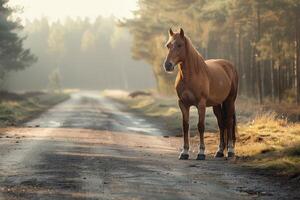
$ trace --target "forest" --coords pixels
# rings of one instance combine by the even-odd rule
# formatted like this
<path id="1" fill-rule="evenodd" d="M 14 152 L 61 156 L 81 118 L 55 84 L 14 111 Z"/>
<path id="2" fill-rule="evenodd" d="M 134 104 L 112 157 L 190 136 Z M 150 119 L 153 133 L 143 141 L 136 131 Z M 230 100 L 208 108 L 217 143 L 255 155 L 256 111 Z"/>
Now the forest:
<path id="1" fill-rule="evenodd" d="M 167 40 L 168 35 L 167 31 L 169 27 L 177 28 L 182 27 L 205 59 L 216 58 L 223 58 L 228 59 L 235 65 L 238 70 L 240 81 L 239 94 L 246 97 L 255 98 L 261 103 L 265 100 L 276 102 L 286 101 L 300 104 L 300 0 L 249 0 L 245 1 L 235 0 L 171 0 L 167 1 L 153 0 L 138 0 L 139 8 L 135 13 L 135 18 L 121 21 L 122 26 L 128 27 L 134 38 L 132 48 L 132 54 L 135 59 L 144 60 L 151 65 L 156 80 L 158 92 L 165 94 L 170 94 L 174 93 L 173 84 L 174 76 L 165 73 L 161 67 L 166 53 L 164 45 Z"/>
<path id="2" fill-rule="evenodd" d="M 240 82 L 239 87 L 239 94 L 246 97 L 257 99 L 260 103 L 264 101 L 296 103 L 300 104 L 300 2 L 296 0 L 267 0 L 263 1 L 255 0 L 242 1 L 236 0 L 171 0 L 167 1 L 151 0 L 140 0 L 132 18 L 122 19 L 98 17 L 94 22 L 87 18 L 68 18 L 64 21 L 49 22 L 47 18 L 42 18 L 31 21 L 26 21 L 24 25 L 17 19 L 13 20 L 12 15 L 18 11 L 5 5 L 9 0 L 1 0 L 0 27 L 0 72 L 1 88 L 10 90 L 41 89 L 57 87 L 94 89 L 115 88 L 121 88 L 130 90 L 155 87 L 155 81 L 158 92 L 165 95 L 174 94 L 173 84 L 174 76 L 164 72 L 162 65 L 166 52 L 165 43 L 168 37 L 167 30 L 171 27 L 175 29 L 182 27 L 205 59 L 216 58 L 224 58 L 230 60 L 238 70 Z M 108 80 L 106 74 L 112 75 Z M 30 77 L 34 73 L 39 76 Z M 148 74 L 143 77 L 138 74 Z M 131 57 L 138 61 L 133 61 Z"/>
<path id="3" fill-rule="evenodd" d="M 131 54 L 130 47 L 132 38 L 127 29 L 118 26 L 116 17 L 98 17 L 94 19 L 79 17 L 69 17 L 63 20 L 50 21 L 47 17 L 37 18 L 31 21 L 26 19 L 22 24 L 20 20 L 13 20 L 12 17 L 22 11 L 11 8 L 7 6 L 8 0 L 0 0 L 1 4 L 0 21 L 0 69 L 1 73 L 0 82 L 0 88 L 3 90 L 20 91 L 29 90 L 51 90 L 65 88 L 92 89 L 124 89 L 131 90 L 156 87 L 151 69 L 144 61 L 136 61 L 131 58 Z M 146 78 L 138 75 L 140 74 L 147 74 Z"/>

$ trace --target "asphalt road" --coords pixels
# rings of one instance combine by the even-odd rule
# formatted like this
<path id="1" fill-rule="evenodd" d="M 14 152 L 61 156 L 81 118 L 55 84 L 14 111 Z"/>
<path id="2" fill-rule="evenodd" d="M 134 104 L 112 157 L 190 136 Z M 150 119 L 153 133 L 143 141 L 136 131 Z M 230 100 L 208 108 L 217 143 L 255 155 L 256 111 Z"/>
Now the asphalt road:
<path id="1" fill-rule="evenodd" d="M 296 199 L 300 197 L 299 191 L 278 179 L 259 175 L 254 171 L 247 170 L 226 160 L 216 160 L 210 156 L 206 161 L 194 161 L 195 153 L 191 155 L 192 159 L 187 161 L 181 161 L 177 159 L 179 149 L 172 144 L 182 138 L 164 137 L 168 131 L 130 112 L 125 112 L 121 105 L 102 96 L 98 93 L 87 92 L 75 94 L 68 100 L 54 107 L 36 119 L 29 122 L 22 128 L 12 128 L 0 130 L 0 199 L 10 200 L 15 199 L 129 199 L 251 199 Z"/>

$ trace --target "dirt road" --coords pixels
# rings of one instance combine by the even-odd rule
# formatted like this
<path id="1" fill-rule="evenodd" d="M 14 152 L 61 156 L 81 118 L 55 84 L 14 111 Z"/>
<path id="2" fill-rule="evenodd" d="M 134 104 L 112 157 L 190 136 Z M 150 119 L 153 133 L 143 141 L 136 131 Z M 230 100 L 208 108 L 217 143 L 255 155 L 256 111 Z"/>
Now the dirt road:
<path id="1" fill-rule="evenodd" d="M 216 160 L 210 157 L 205 161 L 197 161 L 192 159 L 196 157 L 195 152 L 191 156 L 191 160 L 181 162 L 177 159 L 179 148 L 174 143 L 182 138 L 164 137 L 168 132 L 131 113 L 123 111 L 122 106 L 105 98 L 96 93 L 80 93 L 72 95 L 71 99 L 54 107 L 38 118 L 26 124 L 24 128 L 14 128 L 2 129 L 0 133 L 0 199 L 123 199 L 240 199 L 297 199 L 300 195 L 298 190 L 274 179 L 258 175 L 254 171 L 250 171 L 224 160 Z"/>

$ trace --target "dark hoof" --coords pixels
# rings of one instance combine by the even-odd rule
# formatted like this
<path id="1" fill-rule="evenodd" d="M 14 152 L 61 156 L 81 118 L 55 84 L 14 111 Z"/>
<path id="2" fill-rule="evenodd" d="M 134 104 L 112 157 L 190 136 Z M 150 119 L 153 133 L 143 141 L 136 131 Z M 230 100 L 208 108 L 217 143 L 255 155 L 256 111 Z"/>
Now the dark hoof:
<path id="1" fill-rule="evenodd" d="M 180 154 L 179 159 L 182 160 L 188 160 L 189 158 L 189 154 Z"/>
<path id="2" fill-rule="evenodd" d="M 228 158 L 232 158 L 235 157 L 235 153 L 231 152 L 228 152 Z"/>
<path id="3" fill-rule="evenodd" d="M 224 157 L 224 153 L 222 152 L 218 152 L 220 151 L 216 152 L 215 157 L 216 158 L 220 158 Z"/>
<path id="4" fill-rule="evenodd" d="M 205 154 L 199 154 L 198 153 L 196 161 L 197 160 L 205 160 Z"/>

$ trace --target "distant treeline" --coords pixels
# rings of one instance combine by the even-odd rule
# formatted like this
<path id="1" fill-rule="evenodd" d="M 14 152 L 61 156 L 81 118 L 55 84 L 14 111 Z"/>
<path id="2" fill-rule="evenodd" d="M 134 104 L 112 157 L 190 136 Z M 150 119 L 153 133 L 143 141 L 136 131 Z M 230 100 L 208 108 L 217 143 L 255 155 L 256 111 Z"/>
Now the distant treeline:
<path id="1" fill-rule="evenodd" d="M 138 89 L 151 88 L 155 86 L 151 69 L 144 61 L 137 61 L 132 59 L 130 47 L 132 38 L 127 30 L 118 26 L 114 17 L 99 17 L 93 20 L 81 18 L 68 18 L 62 21 L 51 22 L 46 18 L 40 18 L 33 21 L 26 21 L 23 27 L 18 19 L 12 18 L 12 13 L 20 12 L 7 7 L 7 0 L 0 0 L 0 89 L 9 90 L 35 90 L 46 89 L 55 90 L 63 88 L 100 89 L 114 88 L 134 90 Z"/>
<path id="2" fill-rule="evenodd" d="M 27 21 L 24 26 L 23 34 L 28 37 L 24 42 L 24 46 L 28 47 L 39 59 L 33 66 L 25 70 L 8 74 L 5 83 L 5 87 L 11 90 L 31 90 L 44 89 L 48 88 L 52 90 L 56 87 L 90 89 L 105 89 L 109 88 L 130 89 L 132 90 L 137 89 L 150 88 L 154 86 L 153 76 L 150 67 L 144 62 L 133 60 L 131 54 L 130 47 L 132 39 L 127 29 L 118 27 L 114 17 L 103 18 L 99 16 L 96 20 L 92 20 L 80 18 L 68 18 L 63 21 L 49 22 L 47 18 L 38 19 L 33 21 Z"/>
<path id="3" fill-rule="evenodd" d="M 167 31 L 169 27 L 182 27 L 200 52 L 206 59 L 213 58 L 223 58 L 231 60 L 237 67 L 240 79 L 240 94 L 250 97 L 255 97 L 261 102 L 266 98 L 276 101 L 288 100 L 292 102 L 300 102 L 300 0 L 294 0 L 196 0 L 170 0 L 166 1 L 156 0 L 138 0 L 139 8 L 135 13 L 135 17 L 121 24 L 129 28 L 134 37 L 132 51 L 134 58 L 144 60 L 151 64 L 156 78 L 159 91 L 163 93 L 172 93 L 173 81 L 174 77 L 164 73 L 161 66 L 166 52 L 164 47 L 167 37 Z"/>

